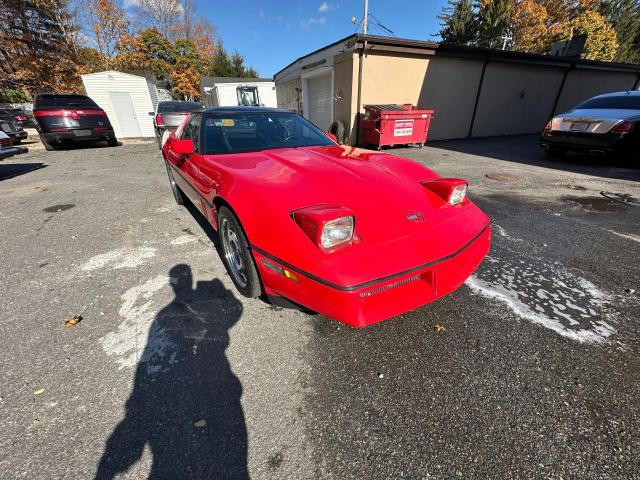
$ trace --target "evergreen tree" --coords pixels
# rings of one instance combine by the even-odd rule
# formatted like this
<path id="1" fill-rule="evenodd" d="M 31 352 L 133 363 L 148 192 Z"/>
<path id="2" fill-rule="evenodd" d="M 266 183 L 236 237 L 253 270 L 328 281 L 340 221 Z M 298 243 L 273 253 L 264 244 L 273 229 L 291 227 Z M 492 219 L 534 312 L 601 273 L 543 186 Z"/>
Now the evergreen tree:
<path id="1" fill-rule="evenodd" d="M 640 2 L 637 0 L 604 0 L 600 2 L 599 11 L 615 29 L 618 45 L 617 53 L 614 59 L 619 62 L 630 63 L 640 63 Z"/>
<path id="2" fill-rule="evenodd" d="M 236 50 L 231 57 L 230 61 L 231 61 L 231 76 L 238 77 L 242 77 L 246 76 L 245 68 L 244 63 L 244 57 Z"/>
<path id="3" fill-rule="evenodd" d="M 231 76 L 232 69 L 231 62 L 229 58 L 227 53 L 221 44 L 219 44 L 216 49 L 213 60 L 213 75 L 220 77 L 226 77 Z"/>
<path id="4" fill-rule="evenodd" d="M 448 0 L 448 5 L 442 8 L 441 14 L 437 17 L 441 23 L 439 34 L 443 43 L 461 45 L 470 45 L 474 44 L 477 34 L 477 27 L 476 16 L 471 0 Z"/>
<path id="5" fill-rule="evenodd" d="M 515 5 L 515 0 L 479 0 L 477 4 L 478 16 L 478 46 L 490 48 L 501 48 L 510 46 L 510 41 L 509 43 L 511 22 Z"/>

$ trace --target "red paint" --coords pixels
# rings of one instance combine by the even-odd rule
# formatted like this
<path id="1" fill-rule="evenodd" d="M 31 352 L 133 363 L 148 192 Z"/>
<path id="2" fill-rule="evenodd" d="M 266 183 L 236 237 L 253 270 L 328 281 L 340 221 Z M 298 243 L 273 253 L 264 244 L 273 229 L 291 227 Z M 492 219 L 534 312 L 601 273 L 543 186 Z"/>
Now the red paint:
<path id="1" fill-rule="evenodd" d="M 465 181 L 454 179 L 442 179 L 434 172 L 411 160 L 393 155 L 345 146 L 327 146 L 288 148 L 222 155 L 206 155 L 181 153 L 189 150 L 179 138 L 184 129 L 185 120 L 176 132 L 172 133 L 163 148 L 164 156 L 172 167 L 176 181 L 182 190 L 216 227 L 215 203 L 221 201 L 229 204 L 241 222 L 253 251 L 266 293 L 281 296 L 350 325 L 365 326 L 408 311 L 437 299 L 457 289 L 479 265 L 489 250 L 490 240 L 489 218 L 468 199 L 454 206 L 443 200 L 443 193 L 426 187 L 427 181 L 440 181 L 446 184 Z M 355 241 L 329 252 L 322 249 L 312 235 L 295 220 L 295 212 L 315 206 L 324 206 L 317 215 L 328 220 L 332 208 L 339 217 L 346 211 L 355 216 Z M 270 263 L 295 273 L 295 281 L 264 265 L 265 253 Z"/>

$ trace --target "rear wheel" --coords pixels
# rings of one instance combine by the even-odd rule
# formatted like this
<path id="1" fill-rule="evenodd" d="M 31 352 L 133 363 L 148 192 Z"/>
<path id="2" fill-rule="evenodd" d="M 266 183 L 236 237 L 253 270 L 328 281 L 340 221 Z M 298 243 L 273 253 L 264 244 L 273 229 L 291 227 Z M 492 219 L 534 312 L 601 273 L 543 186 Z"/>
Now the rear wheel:
<path id="1" fill-rule="evenodd" d="M 183 193 L 177 185 L 174 178 L 173 173 L 167 162 L 165 162 L 166 166 L 171 189 L 175 200 L 178 205 L 185 205 L 185 198 Z"/>
<path id="2" fill-rule="evenodd" d="M 255 298 L 261 296 L 262 290 L 259 275 L 252 256 L 249 250 L 248 243 L 243 230 L 238 220 L 229 208 L 222 206 L 218 213 L 218 232 L 220 239 L 222 250 L 222 260 L 233 282 L 237 289 L 244 297 Z"/>
<path id="3" fill-rule="evenodd" d="M 566 150 L 558 147 L 549 147 L 544 150 L 545 155 L 549 158 L 557 158 L 563 156 L 566 152 Z"/>
<path id="4" fill-rule="evenodd" d="M 108 139 L 107 143 L 109 147 L 114 147 L 118 146 L 118 142 L 117 138 L 113 137 Z"/>
<path id="5" fill-rule="evenodd" d="M 46 151 L 53 151 L 57 149 L 51 144 L 43 137 L 41 137 L 41 140 L 44 146 Z"/>

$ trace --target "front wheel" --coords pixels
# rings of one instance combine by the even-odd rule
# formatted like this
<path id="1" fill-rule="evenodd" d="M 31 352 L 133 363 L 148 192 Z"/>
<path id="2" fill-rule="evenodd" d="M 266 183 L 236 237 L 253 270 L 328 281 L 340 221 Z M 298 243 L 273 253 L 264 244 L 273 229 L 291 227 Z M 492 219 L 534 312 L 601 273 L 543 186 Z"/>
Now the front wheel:
<path id="1" fill-rule="evenodd" d="M 243 230 L 238 220 L 229 208 L 222 206 L 218 213 L 218 232 L 222 249 L 222 260 L 233 282 L 237 289 L 244 297 L 255 298 L 261 296 L 262 290 L 259 275 L 252 256 L 249 250 L 248 243 Z"/>
<path id="2" fill-rule="evenodd" d="M 175 200 L 178 205 L 185 205 L 185 199 L 184 195 L 176 183 L 171 168 L 165 160 L 165 165 L 166 167 L 171 189 Z"/>

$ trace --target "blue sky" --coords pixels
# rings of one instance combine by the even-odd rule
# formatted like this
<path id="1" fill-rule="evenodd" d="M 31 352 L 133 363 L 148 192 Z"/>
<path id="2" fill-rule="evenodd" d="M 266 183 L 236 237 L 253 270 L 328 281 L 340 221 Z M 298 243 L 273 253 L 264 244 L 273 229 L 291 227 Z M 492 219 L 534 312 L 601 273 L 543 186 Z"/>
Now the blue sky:
<path id="1" fill-rule="evenodd" d="M 350 22 L 353 16 L 363 19 L 363 0 L 324 1 L 320 0 L 283 0 L 279 1 L 249 0 L 224 1 L 218 0 L 198 0 L 201 14 L 206 17 L 218 28 L 226 49 L 231 52 L 237 48 L 262 77 L 269 77 L 297 58 L 353 33 L 357 27 Z M 369 0 L 369 12 L 399 37 L 415 39 L 433 40 L 440 27 L 436 17 L 447 0 L 398 1 L 394 0 Z M 373 26 L 368 33 L 382 34 Z"/>

